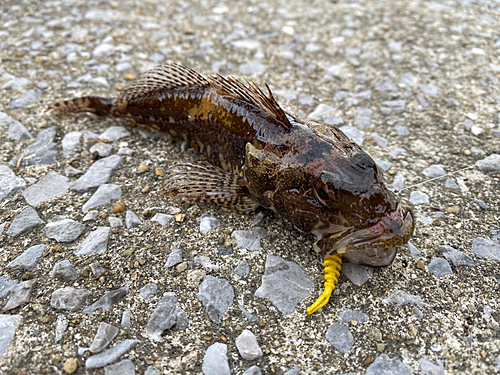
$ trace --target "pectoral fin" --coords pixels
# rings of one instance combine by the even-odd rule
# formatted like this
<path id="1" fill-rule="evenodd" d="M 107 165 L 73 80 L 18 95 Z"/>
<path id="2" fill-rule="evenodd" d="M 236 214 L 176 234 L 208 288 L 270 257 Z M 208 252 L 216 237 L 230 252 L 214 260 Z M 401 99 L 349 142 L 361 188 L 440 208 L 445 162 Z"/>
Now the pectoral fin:
<path id="1" fill-rule="evenodd" d="M 259 205 L 254 201 L 247 188 L 243 177 L 231 173 L 207 163 L 185 161 L 177 164 L 172 168 L 172 173 L 167 177 L 162 194 L 174 196 L 179 203 L 192 202 L 206 202 L 216 204 L 221 206 L 225 209 L 231 211 L 236 211 L 242 213 L 249 213 L 255 210 Z"/>

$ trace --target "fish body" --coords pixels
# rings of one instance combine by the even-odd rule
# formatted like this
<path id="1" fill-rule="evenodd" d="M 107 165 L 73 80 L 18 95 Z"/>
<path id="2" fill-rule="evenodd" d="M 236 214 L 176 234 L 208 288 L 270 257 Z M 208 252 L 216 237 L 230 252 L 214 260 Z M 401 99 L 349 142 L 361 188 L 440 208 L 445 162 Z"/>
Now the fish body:
<path id="1" fill-rule="evenodd" d="M 398 201 L 392 192 L 384 185 L 382 173 L 371 157 L 337 128 L 283 110 L 269 90 L 267 96 L 252 82 L 243 83 L 233 78 L 224 78 L 218 75 L 205 77 L 177 63 L 157 66 L 137 79 L 116 98 L 83 97 L 54 104 L 47 109 L 56 113 L 90 112 L 100 116 L 124 119 L 134 123 L 144 124 L 188 142 L 192 148 L 206 155 L 207 163 L 180 162 L 166 181 L 165 191 L 183 201 L 199 201 L 210 202 L 242 212 L 249 212 L 260 206 L 273 210 L 302 231 L 313 233 L 318 238 L 313 248 L 323 256 L 337 253 L 354 262 L 372 266 L 384 266 L 391 263 L 396 253 L 396 248 L 406 243 L 414 232 L 414 217 L 410 207 Z"/>

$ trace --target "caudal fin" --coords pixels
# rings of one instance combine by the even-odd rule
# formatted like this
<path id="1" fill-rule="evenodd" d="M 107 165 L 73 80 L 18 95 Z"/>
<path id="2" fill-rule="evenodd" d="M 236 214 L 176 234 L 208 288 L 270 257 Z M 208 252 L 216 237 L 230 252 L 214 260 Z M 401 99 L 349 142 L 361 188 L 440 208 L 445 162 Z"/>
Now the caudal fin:
<path id="1" fill-rule="evenodd" d="M 59 102 L 53 104 L 48 107 L 45 111 L 46 112 L 58 114 L 71 113 L 76 113 L 89 112 L 99 116 L 106 117 L 111 117 L 111 112 L 113 99 L 92 96 L 88 96 Z"/>

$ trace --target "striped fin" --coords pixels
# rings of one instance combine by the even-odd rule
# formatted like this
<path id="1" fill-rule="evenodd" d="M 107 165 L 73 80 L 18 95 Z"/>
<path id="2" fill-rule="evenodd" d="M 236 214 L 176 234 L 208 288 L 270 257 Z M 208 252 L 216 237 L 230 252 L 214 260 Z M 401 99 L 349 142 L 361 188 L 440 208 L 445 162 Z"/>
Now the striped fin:
<path id="1" fill-rule="evenodd" d="M 99 116 L 107 117 L 111 117 L 110 112 L 111 112 L 112 104 L 113 100 L 111 99 L 92 96 L 88 96 L 86 97 L 79 98 L 58 102 L 53 104 L 48 107 L 45 111 L 46 112 L 58 114 L 71 113 L 79 113 L 86 112 L 93 113 Z"/>
<path id="2" fill-rule="evenodd" d="M 247 86 L 235 78 L 231 77 L 227 79 L 217 74 L 210 76 L 208 78 L 212 86 L 221 94 L 230 95 L 254 105 L 277 119 L 288 129 L 292 127 L 286 114 L 275 99 L 267 83 L 264 83 L 267 89 L 269 96 L 268 96 L 253 82 L 247 79 L 245 79 Z"/>
<path id="3" fill-rule="evenodd" d="M 210 83 L 201 75 L 195 71 L 180 64 L 172 63 L 173 64 L 159 65 L 146 72 L 122 91 L 115 101 L 116 104 L 133 102 L 159 96 L 166 91 L 181 87 L 209 87 Z"/>
<path id="4" fill-rule="evenodd" d="M 204 202 L 216 204 L 222 206 L 224 209 L 241 213 L 248 213 L 253 211 L 259 206 L 252 198 L 245 184 L 243 177 L 228 172 L 205 162 L 199 162 L 183 161 L 173 166 L 172 173 L 167 177 L 162 194 L 174 196 L 179 203 L 192 202 Z"/>

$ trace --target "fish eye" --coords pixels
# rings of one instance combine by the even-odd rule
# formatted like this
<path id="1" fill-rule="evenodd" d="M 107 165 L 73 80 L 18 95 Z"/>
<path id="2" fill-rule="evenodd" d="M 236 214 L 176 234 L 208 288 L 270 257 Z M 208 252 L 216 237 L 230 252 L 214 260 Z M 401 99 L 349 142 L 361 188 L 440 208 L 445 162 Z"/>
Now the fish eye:
<path id="1" fill-rule="evenodd" d="M 318 182 L 315 186 L 314 191 L 317 199 L 322 205 L 330 208 L 334 208 L 339 206 L 342 202 L 337 191 L 331 190 L 322 182 Z"/>
<path id="2" fill-rule="evenodd" d="M 326 191 L 322 187 L 318 187 L 320 188 L 317 188 L 316 192 L 319 198 L 323 200 L 329 200 L 330 198 Z"/>

